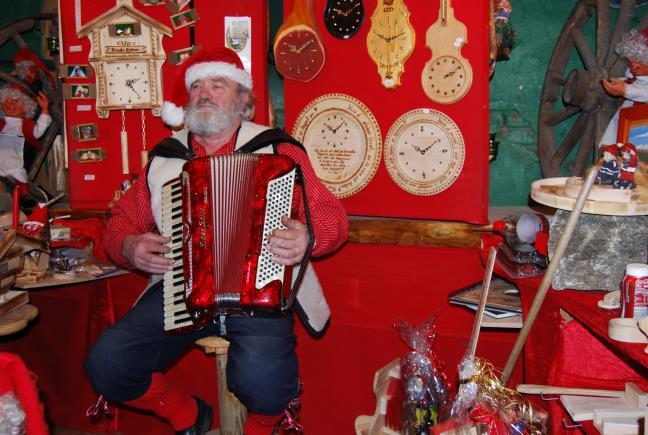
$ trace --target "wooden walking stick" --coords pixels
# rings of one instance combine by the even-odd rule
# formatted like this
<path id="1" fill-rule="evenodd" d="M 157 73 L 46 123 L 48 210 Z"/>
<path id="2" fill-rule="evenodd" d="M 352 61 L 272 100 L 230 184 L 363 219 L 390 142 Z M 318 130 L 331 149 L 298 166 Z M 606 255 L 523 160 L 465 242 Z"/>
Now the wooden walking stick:
<path id="1" fill-rule="evenodd" d="M 597 166 L 592 166 L 589 171 L 581 189 L 572 211 L 568 219 L 563 233 L 559 241 L 554 254 L 551 259 L 525 320 L 522 328 L 518 336 L 504 368 L 501 379 L 502 384 L 506 385 L 512 371 L 545 298 L 546 294 L 568 244 L 574 231 L 598 171 Z"/>

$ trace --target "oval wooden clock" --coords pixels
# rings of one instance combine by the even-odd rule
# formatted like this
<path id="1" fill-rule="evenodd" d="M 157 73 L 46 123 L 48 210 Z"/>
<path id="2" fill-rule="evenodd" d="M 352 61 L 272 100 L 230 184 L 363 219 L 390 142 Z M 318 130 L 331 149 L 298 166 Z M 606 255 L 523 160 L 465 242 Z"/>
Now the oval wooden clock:
<path id="1" fill-rule="evenodd" d="M 329 33 L 334 36 L 341 39 L 347 39 L 356 34 L 360 28 L 364 18 L 364 7 L 361 0 L 328 0 L 324 14 L 324 22 Z"/>
<path id="2" fill-rule="evenodd" d="M 279 28 L 275 37 L 273 46 L 276 68 L 281 75 L 292 80 L 307 82 L 313 79 L 321 70 L 325 61 L 325 52 L 316 25 L 313 10 L 313 0 L 295 0 L 292 11 Z"/>
<path id="3" fill-rule="evenodd" d="M 355 98 L 345 94 L 333 93 L 320 96 L 307 105 L 297 118 L 293 131 L 293 136 L 303 143 L 308 152 L 311 161 L 318 177 L 337 198 L 348 197 L 362 190 L 371 180 L 375 174 L 380 163 L 382 147 L 379 125 L 370 110 L 361 102 Z"/>
<path id="4" fill-rule="evenodd" d="M 426 31 L 426 45 L 432 52 L 432 57 L 426 64 L 422 72 L 421 81 L 424 92 L 433 101 L 443 104 L 453 103 L 463 98 L 470 87 L 472 82 L 472 69 L 470 64 L 460 53 L 461 48 L 467 41 L 467 31 L 464 24 L 455 19 L 453 9 L 450 5 L 450 0 L 441 0 L 439 19 Z"/>
<path id="5" fill-rule="evenodd" d="M 441 112 L 432 109 L 423 108 L 410 111 L 399 117 L 391 127 L 385 139 L 385 164 L 391 177 L 399 187 L 410 193 L 423 196 L 437 194 L 447 189 L 456 181 L 460 174 L 464 163 L 465 149 L 463 137 L 457 125 L 447 116 Z"/>
<path id="6" fill-rule="evenodd" d="M 377 6 L 371 18 L 372 25 L 367 37 L 367 48 L 370 56 L 377 66 L 382 84 L 386 89 L 393 89 L 400 85 L 400 77 L 404 70 L 404 63 L 410 56 L 413 50 L 415 41 L 415 32 L 409 21 L 410 14 L 405 5 L 403 0 L 378 0 Z"/>

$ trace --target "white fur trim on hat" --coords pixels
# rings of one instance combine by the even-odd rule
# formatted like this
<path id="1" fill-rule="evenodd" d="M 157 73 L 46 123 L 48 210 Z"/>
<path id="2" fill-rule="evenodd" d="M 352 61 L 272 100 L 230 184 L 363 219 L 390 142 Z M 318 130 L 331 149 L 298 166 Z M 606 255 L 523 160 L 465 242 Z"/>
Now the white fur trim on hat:
<path id="1" fill-rule="evenodd" d="M 168 101 L 164 101 L 160 109 L 160 114 L 163 121 L 168 125 L 172 127 L 178 127 L 184 123 L 184 109 Z"/>
<path id="2" fill-rule="evenodd" d="M 191 85 L 191 84 L 197 80 L 209 77 L 224 77 L 232 80 L 248 89 L 252 89 L 252 79 L 249 73 L 233 64 L 225 62 L 201 62 L 195 64 L 188 68 L 185 74 L 185 84 L 188 91 Z"/>

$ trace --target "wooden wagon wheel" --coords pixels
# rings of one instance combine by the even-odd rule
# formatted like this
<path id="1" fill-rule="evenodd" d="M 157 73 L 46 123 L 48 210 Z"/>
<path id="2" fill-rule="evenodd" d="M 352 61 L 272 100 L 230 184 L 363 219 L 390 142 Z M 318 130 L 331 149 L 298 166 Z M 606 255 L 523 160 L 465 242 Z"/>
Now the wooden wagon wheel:
<path id="1" fill-rule="evenodd" d="M 559 177 L 565 175 L 562 168 L 566 168 L 570 175 L 582 175 L 593 162 L 597 145 L 609 121 L 621 102 L 619 98 L 613 98 L 606 94 L 600 83 L 603 78 L 623 75 L 626 67 L 625 61 L 616 54 L 614 49 L 624 33 L 628 31 L 634 15 L 643 14 L 637 28 L 642 29 L 648 25 L 648 14 L 643 13 L 643 9 L 635 8 L 636 0 L 622 0 L 614 21 L 608 0 L 579 0 L 565 24 L 553 50 L 544 81 L 539 112 L 537 150 L 544 177 Z M 595 29 L 595 35 L 587 36 L 591 29 Z"/>
<path id="2" fill-rule="evenodd" d="M 60 134 L 63 125 L 62 104 L 62 95 L 60 81 L 54 89 L 49 79 L 44 72 L 38 70 L 40 79 L 43 84 L 43 91 L 47 96 L 51 103 L 49 108 L 52 119 L 52 123 L 45 134 L 40 140 L 43 146 L 43 150 L 39 152 L 30 168 L 28 172 L 28 179 L 33 182 L 38 175 L 57 135 Z M 43 13 L 25 17 L 18 18 L 0 27 L 0 47 L 10 40 L 13 40 L 19 49 L 27 46 L 21 35 L 21 34 L 32 30 L 35 26 L 36 22 L 45 20 L 53 22 L 53 28 L 57 28 L 57 14 L 51 13 Z M 35 97 L 29 89 L 28 85 L 17 78 L 9 74 L 0 71 L 0 81 L 22 84 L 24 88 Z M 58 76 L 57 65 L 51 72 L 55 78 Z"/>

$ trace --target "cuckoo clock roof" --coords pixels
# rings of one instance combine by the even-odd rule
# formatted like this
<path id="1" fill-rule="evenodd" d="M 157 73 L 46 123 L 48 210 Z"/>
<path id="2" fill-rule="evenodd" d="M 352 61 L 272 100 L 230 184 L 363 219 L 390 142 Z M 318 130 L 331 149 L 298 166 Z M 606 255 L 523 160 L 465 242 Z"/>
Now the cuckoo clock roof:
<path id="1" fill-rule="evenodd" d="M 117 5 L 103 14 L 97 17 L 85 25 L 77 32 L 77 36 L 80 38 L 85 36 L 93 30 L 107 25 L 116 17 L 126 14 L 151 27 L 158 29 L 160 33 L 168 36 L 172 36 L 172 30 L 168 27 L 138 10 L 131 5 L 122 3 Z"/>

